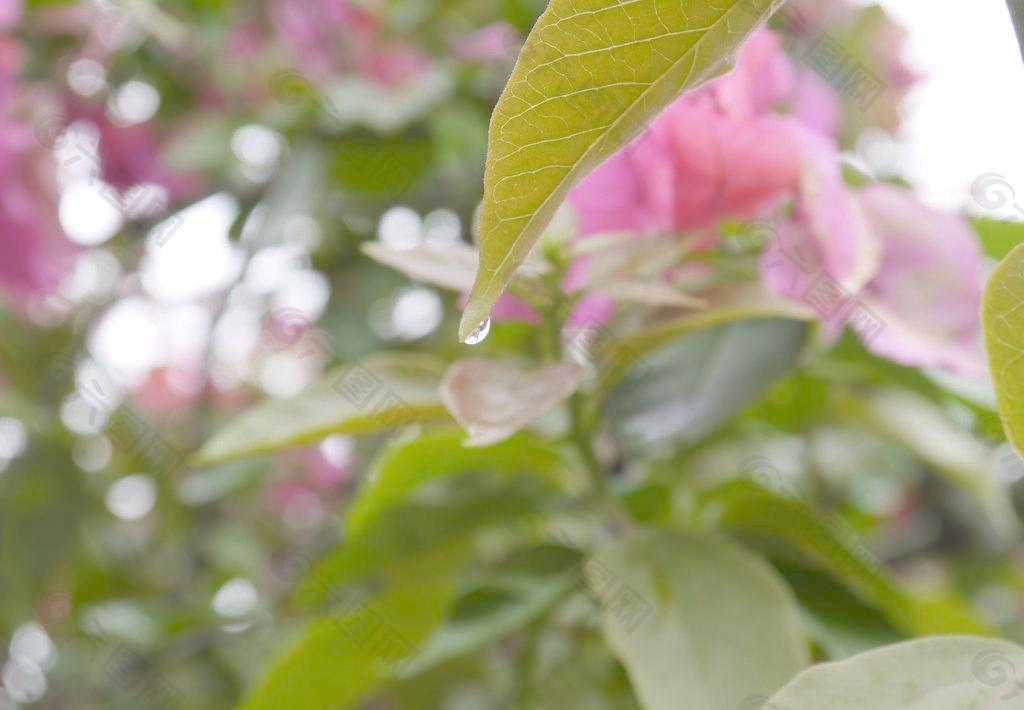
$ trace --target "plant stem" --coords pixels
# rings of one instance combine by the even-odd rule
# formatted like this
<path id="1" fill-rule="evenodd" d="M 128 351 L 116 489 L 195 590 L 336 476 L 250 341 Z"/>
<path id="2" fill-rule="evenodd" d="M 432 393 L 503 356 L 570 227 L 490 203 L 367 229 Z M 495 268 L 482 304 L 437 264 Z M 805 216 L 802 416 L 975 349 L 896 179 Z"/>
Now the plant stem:
<path id="1" fill-rule="evenodd" d="M 608 475 L 600 463 L 594 451 L 591 436 L 586 421 L 586 402 L 582 393 L 577 391 L 571 398 L 569 402 L 571 421 L 571 437 L 579 452 L 589 476 L 594 494 L 602 498 L 606 498 L 608 494 Z"/>

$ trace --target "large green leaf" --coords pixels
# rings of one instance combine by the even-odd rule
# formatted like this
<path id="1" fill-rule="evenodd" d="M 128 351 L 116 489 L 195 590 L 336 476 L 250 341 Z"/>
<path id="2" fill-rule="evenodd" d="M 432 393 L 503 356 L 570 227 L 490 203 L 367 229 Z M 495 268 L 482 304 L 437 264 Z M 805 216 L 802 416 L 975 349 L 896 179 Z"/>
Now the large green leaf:
<path id="1" fill-rule="evenodd" d="M 490 314 L 491 308 L 572 187 L 603 160 L 625 145 L 677 95 L 721 73 L 737 46 L 782 3 L 777 0 L 552 0 L 528 37 L 521 56 L 492 115 L 481 219 L 480 268 L 459 328 L 463 340 Z"/>
<path id="2" fill-rule="evenodd" d="M 798 320 L 765 319 L 739 321 L 707 328 L 671 342 L 636 362 L 609 396 L 606 411 L 613 430 L 632 448 L 638 450 L 668 442 L 695 443 L 754 400 L 767 388 L 797 365 L 807 337 L 808 325 Z"/>
<path id="3" fill-rule="evenodd" d="M 995 385 L 999 409 L 1008 438 L 1018 452 L 1024 452 L 1024 307 L 1024 245 L 1020 245 L 1011 252 L 996 269 L 990 279 L 984 296 L 983 309 L 983 320 L 991 373 Z"/>
<path id="4" fill-rule="evenodd" d="M 332 600 L 352 585 L 377 582 L 387 579 L 403 580 L 409 573 L 407 567 L 427 555 L 435 555 L 444 560 L 460 557 L 479 531 L 496 526 L 506 525 L 530 516 L 539 516 L 552 507 L 565 501 L 554 488 L 538 477 L 490 475 L 471 473 L 425 487 L 418 495 L 400 504 L 388 507 L 367 520 L 310 571 L 302 582 L 296 595 L 302 604 L 317 604 Z"/>
<path id="5" fill-rule="evenodd" d="M 989 629 L 954 600 L 921 600 L 910 595 L 892 581 L 886 571 L 857 538 L 852 529 L 843 526 L 839 521 L 820 518 L 799 500 L 784 498 L 749 481 L 734 481 L 712 490 L 706 501 L 707 511 L 717 526 L 763 548 L 773 556 L 811 565 L 827 573 L 865 603 L 882 612 L 893 626 L 909 634 L 946 633 L 988 633 Z"/>
<path id="6" fill-rule="evenodd" d="M 588 585 L 604 607 L 603 628 L 610 646 L 625 666 L 645 710 L 719 710 L 736 708 L 748 697 L 773 693 L 809 663 L 795 599 L 771 567 L 759 559 L 719 539 L 664 532 L 644 532 L 599 550 L 585 568 Z"/>
<path id="7" fill-rule="evenodd" d="M 1024 648 L 1005 641 L 961 636 L 948 636 L 914 640 L 863 653 L 846 660 L 818 665 L 802 673 L 765 703 L 751 706 L 772 710 L 979 710 L 987 708 L 1024 709 L 1024 685 L 1015 676 L 1019 669 L 1024 668 Z"/>
<path id="8" fill-rule="evenodd" d="M 379 598 L 364 602 L 352 602 L 339 614 L 313 622 L 296 646 L 276 662 L 263 681 L 255 686 L 242 706 L 243 710 L 280 710 L 306 708 L 354 708 L 371 690 L 397 674 L 431 631 L 443 619 L 454 593 L 454 587 L 450 580 L 433 574 L 422 577 L 410 577 L 405 583 Z"/>
<path id="9" fill-rule="evenodd" d="M 443 364 L 429 357 L 409 354 L 379 354 L 356 363 L 339 368 L 297 396 L 263 401 L 232 421 L 207 441 L 195 457 L 195 463 L 204 465 L 242 457 L 271 452 L 313 442 L 331 433 L 361 434 L 396 428 L 426 419 L 447 418 L 447 413 L 438 396 L 438 384 L 443 373 Z"/>
<path id="10" fill-rule="evenodd" d="M 448 660 L 464 654 L 522 628 L 555 605 L 580 583 L 579 564 L 581 555 L 578 551 L 558 546 L 543 546 L 523 549 L 476 581 L 458 600 L 448 618 L 427 641 L 421 651 L 403 670 L 403 675 L 412 676 L 435 667 Z"/>
<path id="11" fill-rule="evenodd" d="M 420 486 L 464 473 L 489 471 L 540 476 L 554 484 L 564 483 L 569 469 L 561 453 L 549 443 L 533 435 L 522 433 L 502 443 L 487 447 L 465 447 L 461 445 L 464 435 L 459 429 L 446 429 L 427 433 L 413 440 L 393 444 L 384 450 L 357 496 L 345 514 L 346 530 L 350 536 L 360 533 L 378 516 L 387 509 L 403 501 Z"/>

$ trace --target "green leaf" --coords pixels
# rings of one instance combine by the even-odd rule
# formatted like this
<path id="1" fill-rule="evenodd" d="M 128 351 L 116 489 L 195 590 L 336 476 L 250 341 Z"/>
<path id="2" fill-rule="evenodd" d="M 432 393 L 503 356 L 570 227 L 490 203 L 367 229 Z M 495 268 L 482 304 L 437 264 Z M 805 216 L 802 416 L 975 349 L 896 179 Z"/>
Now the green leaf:
<path id="1" fill-rule="evenodd" d="M 558 546 L 545 546 L 524 549 L 477 581 L 472 588 L 460 597 L 448 619 L 430 638 L 421 651 L 404 670 L 404 676 L 412 676 L 435 667 L 446 661 L 471 651 L 522 628 L 551 608 L 580 583 L 579 568 L 580 554 L 575 550 Z M 544 561 L 539 567 L 535 562 L 539 559 Z"/>
<path id="2" fill-rule="evenodd" d="M 987 256 L 1000 260 L 1006 257 L 1013 248 L 1024 242 L 1024 223 L 999 220 L 987 218 L 976 218 L 971 220 L 971 224 L 978 235 Z"/>
<path id="3" fill-rule="evenodd" d="M 200 465 L 271 452 L 314 442 L 331 433 L 362 434 L 398 428 L 422 420 L 448 418 L 438 394 L 438 386 L 444 365 L 428 356 L 390 353 L 376 355 L 356 363 L 339 368 L 300 394 L 290 398 L 265 400 L 232 421 L 208 440 L 194 458 L 194 463 Z"/>
<path id="4" fill-rule="evenodd" d="M 828 658 L 838 660 L 884 645 L 904 640 L 905 636 L 896 630 L 877 609 L 867 605 L 843 586 L 824 573 L 792 565 L 775 564 L 795 594 L 803 611 L 804 623 L 808 634 Z"/>
<path id="5" fill-rule="evenodd" d="M 552 0 L 532 30 L 491 119 L 481 221 L 481 265 L 460 325 L 460 338 L 464 340 L 489 314 L 492 307 L 575 183 L 624 145 L 678 95 L 722 73 L 737 46 L 782 3 L 777 0 L 559 0 Z"/>
<path id="6" fill-rule="evenodd" d="M 669 442 L 695 443 L 753 401 L 779 378 L 796 366 L 806 341 L 808 326 L 800 321 L 768 319 L 739 321 L 704 329 L 663 346 L 637 363 L 609 395 L 606 410 L 612 428 L 634 451 Z"/>
<path id="7" fill-rule="evenodd" d="M 985 292 L 982 312 L 990 369 L 995 386 L 999 410 L 1008 439 L 1018 452 L 1024 452 L 1024 310 L 1021 306 L 1024 302 L 1024 243 L 1013 250 L 999 265 L 990 278 Z"/>
<path id="8" fill-rule="evenodd" d="M 808 664 L 807 648 L 801 632 L 798 607 L 789 590 L 768 564 L 736 547 L 714 538 L 649 531 L 599 550 L 586 566 L 587 583 L 604 607 L 603 626 L 608 643 L 625 666 L 645 710 L 719 710 L 736 708 L 749 696 L 774 692 Z"/>
<path id="9" fill-rule="evenodd" d="M 813 310 L 752 284 L 731 284 L 699 295 L 709 304 L 704 308 L 682 309 L 664 309 L 635 333 L 609 342 L 606 348 L 606 369 L 610 372 L 609 379 L 614 380 L 640 357 L 682 337 L 710 327 L 746 320 L 785 319 L 812 321 L 815 315 Z"/>
<path id="10" fill-rule="evenodd" d="M 576 390 L 584 374 L 584 369 L 576 363 L 561 362 L 545 364 L 527 370 L 514 363 L 480 358 L 466 358 L 453 363 L 442 380 L 440 392 L 442 400 L 453 417 L 467 432 L 466 446 L 484 446 L 501 442 L 525 427 L 541 415 L 570 397 Z"/>
<path id="11" fill-rule="evenodd" d="M 753 543 L 757 543 L 774 557 L 794 558 L 824 571 L 856 595 L 860 600 L 882 612 L 893 626 L 909 634 L 946 633 L 990 633 L 989 629 L 954 600 L 920 600 L 908 594 L 892 581 L 883 567 L 866 549 L 851 530 L 837 521 L 821 519 L 800 501 L 781 497 L 749 481 L 733 481 L 712 490 L 706 500 L 706 510 L 720 528 Z"/>
<path id="12" fill-rule="evenodd" d="M 558 486 L 565 481 L 568 473 L 566 461 L 557 449 L 541 438 L 523 433 L 499 444 L 487 447 L 464 447 L 460 444 L 465 435 L 457 428 L 426 433 L 411 441 L 392 444 L 384 450 L 345 515 L 345 527 L 350 536 L 357 535 L 389 508 L 401 503 L 420 486 L 465 473 L 491 471 L 512 474 L 536 475 Z"/>
<path id="13" fill-rule="evenodd" d="M 611 653 L 599 634 L 583 628 L 573 628 L 571 638 L 557 639 L 548 646 L 556 648 L 555 656 L 543 676 L 530 688 L 529 701 L 523 704 L 522 710 L 548 710 L 555 708 L 598 710 L 641 710 L 631 687 L 629 679 L 621 664 Z"/>
<path id="14" fill-rule="evenodd" d="M 334 181 L 348 189 L 359 192 L 386 195 L 409 191 L 429 168 L 433 157 L 433 147 L 429 135 L 422 130 L 387 136 L 363 130 L 358 130 L 333 139 L 329 144 L 333 147 L 331 170 Z M 328 120 L 337 120 L 335 116 L 328 115 Z M 330 112 L 330 102 L 324 106 Z"/>
<path id="15" fill-rule="evenodd" d="M 914 640 L 863 653 L 846 660 L 818 665 L 803 672 L 761 706 L 767 710 L 954 710 L 992 708 L 1018 709 L 1024 706 L 1024 688 L 1014 677 L 1018 669 L 1024 668 L 1024 648 L 1005 641 L 961 636 L 947 636 Z"/>
<path id="16" fill-rule="evenodd" d="M 298 644 L 275 663 L 263 681 L 255 686 L 242 706 L 243 710 L 279 710 L 283 708 L 354 708 L 373 689 L 400 672 L 407 660 L 445 615 L 454 593 L 454 586 L 449 580 L 430 575 L 425 577 L 409 577 L 404 584 L 377 599 L 350 604 L 344 612 L 312 623 Z"/>
<path id="17" fill-rule="evenodd" d="M 565 502 L 557 491 L 538 477 L 487 475 L 471 473 L 423 488 L 418 497 L 390 507 L 375 515 L 315 566 L 301 583 L 297 595 L 301 604 L 316 604 L 331 600 L 339 591 L 350 585 L 378 581 L 382 578 L 405 579 L 408 564 L 428 555 L 436 555 L 444 559 L 461 556 L 465 547 L 472 544 L 475 534 L 482 530 L 511 523 L 532 515 L 541 515 L 555 505 Z"/>

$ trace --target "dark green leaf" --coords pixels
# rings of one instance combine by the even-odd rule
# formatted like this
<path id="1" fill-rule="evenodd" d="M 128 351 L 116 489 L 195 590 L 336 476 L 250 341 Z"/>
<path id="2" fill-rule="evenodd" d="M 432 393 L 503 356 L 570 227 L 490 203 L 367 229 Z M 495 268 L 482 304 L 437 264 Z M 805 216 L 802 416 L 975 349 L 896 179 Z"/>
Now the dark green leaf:
<path id="1" fill-rule="evenodd" d="M 669 442 L 696 443 L 750 403 L 782 376 L 796 366 L 807 338 L 808 326 L 801 321 L 768 319 L 741 321 L 707 328 L 664 346 L 639 362 L 612 392 L 607 403 L 607 416 L 613 429 L 635 450 Z"/>

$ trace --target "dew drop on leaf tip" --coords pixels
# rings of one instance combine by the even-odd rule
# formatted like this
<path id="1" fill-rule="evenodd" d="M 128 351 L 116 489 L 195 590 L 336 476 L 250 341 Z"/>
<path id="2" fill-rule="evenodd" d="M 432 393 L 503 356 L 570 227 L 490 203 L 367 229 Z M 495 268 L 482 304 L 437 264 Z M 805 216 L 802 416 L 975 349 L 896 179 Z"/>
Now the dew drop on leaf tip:
<path id="1" fill-rule="evenodd" d="M 476 345 L 483 341 L 489 333 L 491 328 L 491 318 L 488 317 L 474 328 L 465 339 L 464 343 L 468 345 Z"/>

